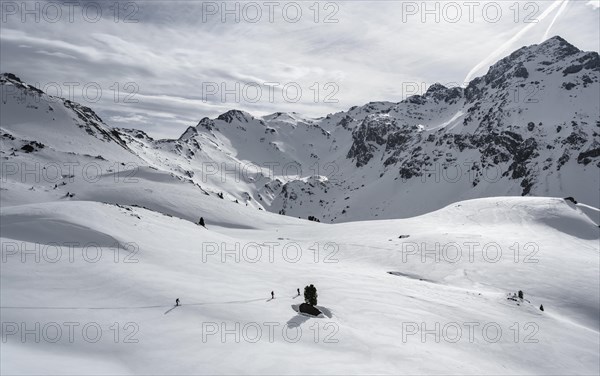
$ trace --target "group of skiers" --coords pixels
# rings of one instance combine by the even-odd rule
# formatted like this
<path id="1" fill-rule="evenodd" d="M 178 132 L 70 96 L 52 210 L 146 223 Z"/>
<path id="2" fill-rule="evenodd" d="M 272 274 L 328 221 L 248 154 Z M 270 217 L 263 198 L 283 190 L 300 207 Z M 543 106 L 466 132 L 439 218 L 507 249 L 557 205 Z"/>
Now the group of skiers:
<path id="1" fill-rule="evenodd" d="M 176 302 L 175 306 L 180 306 L 180 299 L 178 298 L 176 298 Z M 271 299 L 274 299 L 275 298 L 274 293 L 274 291 L 271 291 Z M 297 296 L 300 296 L 300 290 L 298 287 L 297 292 Z"/>
<path id="2" fill-rule="evenodd" d="M 271 291 L 271 299 L 274 299 L 274 291 Z M 300 290 L 298 287 L 297 292 L 297 296 L 300 296 Z"/>

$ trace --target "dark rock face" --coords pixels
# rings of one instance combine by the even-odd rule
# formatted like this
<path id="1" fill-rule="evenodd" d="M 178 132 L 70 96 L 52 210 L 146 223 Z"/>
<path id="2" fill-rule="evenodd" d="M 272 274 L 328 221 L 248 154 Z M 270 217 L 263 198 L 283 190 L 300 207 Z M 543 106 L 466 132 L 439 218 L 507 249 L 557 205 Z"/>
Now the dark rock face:
<path id="1" fill-rule="evenodd" d="M 382 153 L 385 167 L 394 165 L 398 167 L 399 176 L 405 180 L 421 176 L 428 171 L 432 171 L 435 163 L 452 164 L 457 160 L 456 156 L 466 150 L 472 150 L 479 156 L 477 160 L 470 161 L 473 165 L 473 172 L 477 178 L 481 170 L 480 166 L 495 166 L 508 163 L 505 169 L 509 177 L 516 180 L 531 177 L 534 173 L 533 161 L 538 157 L 541 146 L 534 137 L 524 138 L 521 134 L 511 131 L 483 131 L 472 134 L 450 134 L 436 133 L 423 140 L 418 130 L 408 127 L 403 129 L 397 127 L 392 123 L 379 123 L 372 120 L 357 129 L 353 134 L 353 143 L 347 157 L 355 159 L 357 167 L 365 166 L 374 157 L 375 153 Z M 530 182 L 523 185 L 527 194 L 531 188 Z M 594 156 L 594 152 L 590 152 L 581 157 Z M 531 123 L 528 127 L 529 132 L 535 130 Z M 424 152 L 427 148 L 431 152 Z"/>
<path id="2" fill-rule="evenodd" d="M 526 69 L 521 63 L 515 71 L 515 77 L 523 78 L 526 79 L 529 77 L 529 73 L 527 69 Z"/>
<path id="3" fill-rule="evenodd" d="M 464 95 L 464 90 L 460 87 L 448 88 L 438 83 L 435 83 L 429 87 L 424 95 L 414 95 L 399 103 L 409 103 L 419 105 L 423 105 L 431 101 L 436 103 L 453 104 L 460 100 Z"/>
<path id="4" fill-rule="evenodd" d="M 6 73 L 5 76 L 8 80 L 11 80 L 17 82 L 22 83 L 22 82 L 19 77 L 11 73 Z"/>
<path id="5" fill-rule="evenodd" d="M 347 115 L 337 124 L 347 130 L 351 129 L 350 128 L 351 123 L 352 125 L 353 119 L 349 115 Z"/>
<path id="6" fill-rule="evenodd" d="M 369 115 L 352 133 L 353 142 L 346 158 L 355 160 L 357 168 L 368 164 L 378 150 L 385 145 L 385 153 L 393 152 L 399 149 L 410 141 L 420 140 L 417 127 L 400 127 L 396 121 L 387 117 L 378 115 Z M 397 158 L 392 155 L 384 163 L 386 166 L 397 162 Z"/>
<path id="7" fill-rule="evenodd" d="M 578 163 L 585 165 L 589 164 L 592 160 L 597 159 L 600 157 L 600 147 L 596 147 L 585 152 L 580 153 L 577 158 Z"/>
<path id="8" fill-rule="evenodd" d="M 386 137 L 389 132 L 395 125 L 385 119 L 381 119 L 375 116 L 368 116 L 353 133 L 353 137 L 354 141 L 347 155 L 347 158 L 356 160 L 356 166 L 361 167 L 367 164 L 374 156 L 373 152 L 377 150 L 377 146 L 385 145 Z"/>
<path id="9" fill-rule="evenodd" d="M 30 153 L 41 149 L 45 147 L 45 145 L 36 141 L 32 141 L 22 146 L 21 149 L 23 151 L 26 153 Z"/>
<path id="10" fill-rule="evenodd" d="M 318 316 L 323 313 L 318 309 L 315 307 L 311 305 L 306 303 L 302 303 L 299 307 L 299 312 L 307 314 L 314 316 Z"/>

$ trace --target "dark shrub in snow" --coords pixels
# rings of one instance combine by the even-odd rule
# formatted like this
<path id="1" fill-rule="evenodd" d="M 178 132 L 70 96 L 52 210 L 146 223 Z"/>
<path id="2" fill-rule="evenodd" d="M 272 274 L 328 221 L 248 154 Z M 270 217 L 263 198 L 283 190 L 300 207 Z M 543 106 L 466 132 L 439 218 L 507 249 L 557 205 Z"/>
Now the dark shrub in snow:
<path id="1" fill-rule="evenodd" d="M 311 284 L 310 286 L 306 286 L 304 290 L 304 294 L 305 302 L 313 306 L 317 305 L 317 296 L 318 298 L 317 290 L 315 286 Z"/>

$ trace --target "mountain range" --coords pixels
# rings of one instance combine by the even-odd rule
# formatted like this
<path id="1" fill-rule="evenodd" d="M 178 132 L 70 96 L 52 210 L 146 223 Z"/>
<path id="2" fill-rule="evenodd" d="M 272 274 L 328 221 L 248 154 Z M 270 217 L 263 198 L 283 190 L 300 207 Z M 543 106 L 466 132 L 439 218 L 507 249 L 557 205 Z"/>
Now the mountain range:
<path id="1" fill-rule="evenodd" d="M 142 130 L 111 128 L 91 109 L 74 102 L 50 96 L 9 73 L 2 74 L 2 159 L 24 166 L 36 162 L 96 163 L 102 174 L 118 171 L 131 177 L 142 176 L 144 168 L 159 171 L 169 180 L 192 183 L 195 189 L 191 194 L 202 194 L 275 213 L 304 218 L 311 216 L 323 222 L 341 222 L 370 219 L 403 218 L 423 214 L 463 199 L 499 196 L 570 196 L 594 206 L 599 207 L 600 163 L 600 59 L 598 53 L 581 51 L 558 36 L 539 44 L 521 48 L 491 66 L 486 75 L 475 79 L 464 87 L 446 87 L 440 84 L 431 85 L 423 95 L 415 95 L 398 102 L 373 102 L 319 118 L 308 118 L 296 113 L 276 113 L 259 117 L 240 110 L 231 110 L 213 119 L 205 118 L 189 128 L 177 139 L 154 139 Z M 9 170 L 8 186 L 32 183 Z M 26 201 L 36 199 L 35 188 L 28 193 L 13 193 Z"/>

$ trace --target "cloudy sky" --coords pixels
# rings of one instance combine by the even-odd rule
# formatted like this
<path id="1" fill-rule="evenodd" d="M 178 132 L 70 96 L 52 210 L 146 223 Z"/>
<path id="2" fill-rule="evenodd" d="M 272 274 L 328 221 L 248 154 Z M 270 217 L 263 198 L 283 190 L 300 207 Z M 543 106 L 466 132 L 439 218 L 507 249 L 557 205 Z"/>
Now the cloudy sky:
<path id="1" fill-rule="evenodd" d="M 598 51 L 600 43 L 600 0 L 495 1 L 311 1 L 200 2 L 123 1 L 116 7 L 115 2 L 73 1 L 64 3 L 56 1 L 2 1 L 1 5 L 0 62 L 2 72 L 10 72 L 52 94 L 70 98 L 93 108 L 111 126 L 145 129 L 153 137 L 178 137 L 187 126 L 194 125 L 204 116 L 213 117 L 234 107 L 260 116 L 277 111 L 294 112 L 316 117 L 372 101 L 397 101 L 422 91 L 435 82 L 447 85 L 461 85 L 482 74 L 496 61 L 521 46 L 539 43 L 549 37 L 560 35 L 580 49 Z"/>

